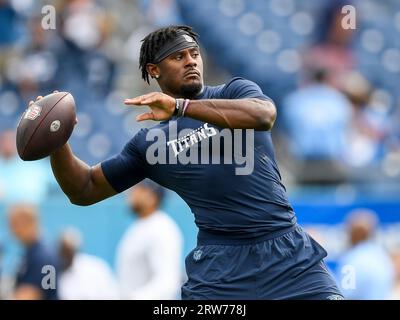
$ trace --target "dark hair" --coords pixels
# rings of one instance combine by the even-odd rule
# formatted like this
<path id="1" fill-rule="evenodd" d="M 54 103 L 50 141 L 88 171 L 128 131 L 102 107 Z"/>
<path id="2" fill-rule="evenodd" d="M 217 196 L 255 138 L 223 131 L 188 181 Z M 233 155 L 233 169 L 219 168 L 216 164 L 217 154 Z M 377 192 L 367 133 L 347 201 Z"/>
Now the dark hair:
<path id="1" fill-rule="evenodd" d="M 155 58 L 156 53 L 169 41 L 175 38 L 180 30 L 185 32 L 192 37 L 197 41 L 198 34 L 195 33 L 190 26 L 180 25 L 172 25 L 172 26 L 161 28 L 151 33 L 145 37 L 142 41 L 141 50 L 140 48 L 139 68 L 142 73 L 142 77 L 145 82 L 150 83 L 149 79 L 149 75 L 147 71 L 146 65 L 153 62 Z"/>

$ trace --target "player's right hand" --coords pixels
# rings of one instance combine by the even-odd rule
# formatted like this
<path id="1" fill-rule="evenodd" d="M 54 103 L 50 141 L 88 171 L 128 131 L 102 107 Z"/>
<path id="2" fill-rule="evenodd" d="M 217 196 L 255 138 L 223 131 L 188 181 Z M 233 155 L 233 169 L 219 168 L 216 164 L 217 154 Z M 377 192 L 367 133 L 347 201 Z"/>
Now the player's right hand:
<path id="1" fill-rule="evenodd" d="M 161 121 L 170 119 L 174 113 L 176 100 L 172 97 L 166 94 L 159 92 L 151 92 L 151 93 L 130 99 L 125 99 L 124 101 L 125 105 L 134 106 L 143 106 L 147 105 L 152 110 L 149 112 L 143 113 L 137 116 L 136 119 L 137 121 L 150 120 Z"/>

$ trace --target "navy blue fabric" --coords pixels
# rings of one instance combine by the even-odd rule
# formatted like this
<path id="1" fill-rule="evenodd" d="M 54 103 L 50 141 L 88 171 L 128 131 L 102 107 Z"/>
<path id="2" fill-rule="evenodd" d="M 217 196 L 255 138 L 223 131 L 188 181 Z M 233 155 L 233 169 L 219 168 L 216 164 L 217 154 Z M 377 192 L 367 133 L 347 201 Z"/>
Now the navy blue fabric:
<path id="1" fill-rule="evenodd" d="M 212 232 L 224 233 L 231 237 L 246 239 L 256 237 L 280 229 L 292 226 L 296 221 L 293 210 L 288 201 L 285 188 L 281 182 L 281 177 L 275 159 L 271 137 L 271 133 L 267 131 L 254 131 L 254 172 L 249 175 L 235 175 L 235 169 L 242 166 L 235 163 L 229 164 L 224 164 L 223 146 L 218 156 L 222 164 L 183 164 L 179 162 L 175 164 L 163 164 L 149 164 L 146 160 L 146 151 L 154 141 L 146 141 L 146 137 L 160 129 L 170 140 L 176 138 L 170 130 L 169 124 L 174 123 L 177 127 L 178 132 L 184 129 L 196 130 L 205 126 L 204 122 L 185 117 L 162 122 L 150 129 L 143 129 L 137 133 L 120 154 L 102 163 L 102 168 L 106 178 L 117 192 L 122 192 L 145 178 L 149 178 L 165 187 L 177 192 L 189 206 L 194 214 L 196 223 L 200 230 L 204 230 Z M 197 99 L 237 99 L 250 98 L 269 99 L 254 82 L 240 78 L 234 78 L 226 84 L 213 87 L 206 86 Z M 208 138 L 211 144 L 219 135 L 221 129 L 214 125 L 207 124 L 208 131 L 213 130 L 218 134 Z M 167 154 L 172 150 L 164 141 L 159 146 L 161 150 Z M 202 143 L 198 143 L 190 146 L 190 152 L 196 148 L 200 155 Z M 244 131 L 242 145 L 247 142 Z"/>
<path id="2" fill-rule="evenodd" d="M 43 269 L 44 266 L 49 265 L 54 267 L 57 272 L 58 265 L 59 267 L 57 256 L 42 243 L 38 242 L 28 248 L 25 255 L 22 260 L 17 273 L 16 282 L 16 286 L 27 284 L 35 287 L 41 291 L 44 299 L 47 300 L 54 300 L 58 299 L 57 288 L 57 281 L 54 289 L 43 289 L 42 282 L 43 278 L 49 275 L 49 271 Z M 46 284 L 49 283 L 45 281 Z"/>
<path id="3" fill-rule="evenodd" d="M 185 261 L 188 280 L 182 288 L 182 299 L 209 300 L 257 300 L 262 299 L 277 300 L 296 299 L 335 300 L 343 298 L 332 276 L 328 271 L 322 259 L 327 254 L 323 248 L 297 225 L 291 231 L 272 239 L 251 244 L 239 245 L 199 245 L 187 256 Z"/>
<path id="4" fill-rule="evenodd" d="M 179 137 L 171 127 L 176 126 L 178 132 L 184 129 L 189 129 L 189 140 L 200 131 L 208 134 L 207 138 L 198 143 L 182 147 L 182 153 L 201 152 L 205 147 L 209 151 L 215 151 L 212 143 L 224 133 L 217 126 L 185 117 L 163 122 L 150 129 L 143 129 L 127 143 L 122 153 L 102 163 L 102 168 L 106 178 L 117 192 L 122 192 L 145 178 L 149 178 L 158 183 L 176 192 L 189 206 L 195 217 L 195 222 L 199 229 L 198 240 L 198 247 L 190 253 L 186 259 L 188 281 L 182 288 L 182 299 L 303 299 L 339 294 L 334 281 L 324 267 L 322 260 L 326 255 L 326 251 L 297 226 L 295 214 L 288 201 L 275 158 L 270 131 L 253 131 L 254 169 L 250 175 L 237 175 L 235 170 L 241 166 L 234 162 L 230 164 L 224 163 L 225 157 L 222 138 L 216 141 L 222 146 L 218 152 L 212 152 L 209 160 L 221 160 L 220 164 L 201 164 L 174 162 L 168 157 L 167 164 L 151 163 L 147 153 L 156 144 L 158 148 L 157 156 L 171 153 L 170 142 Z M 233 78 L 228 84 L 212 87 L 206 86 L 197 99 L 241 99 L 248 98 L 269 99 L 255 83 L 241 78 Z M 251 144 L 245 132 L 241 132 L 241 138 L 232 142 L 235 146 L 245 146 Z M 204 141 L 211 141 L 210 145 L 202 145 Z M 162 137 L 167 136 L 167 143 Z"/>

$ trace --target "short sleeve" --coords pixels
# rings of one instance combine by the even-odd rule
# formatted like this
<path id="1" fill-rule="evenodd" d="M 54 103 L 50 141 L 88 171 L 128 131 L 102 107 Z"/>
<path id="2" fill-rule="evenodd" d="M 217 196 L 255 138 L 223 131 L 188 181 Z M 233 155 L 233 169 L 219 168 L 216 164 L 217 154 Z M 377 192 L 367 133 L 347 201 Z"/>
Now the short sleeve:
<path id="1" fill-rule="evenodd" d="M 249 80 L 239 77 L 235 77 L 230 81 L 226 84 L 222 90 L 222 99 L 234 99 L 253 98 L 257 98 L 272 101 L 269 97 L 264 94 L 259 86 L 255 83 Z"/>
<path id="2" fill-rule="evenodd" d="M 145 178 L 146 178 L 147 164 L 140 150 L 143 141 L 140 142 L 142 130 L 126 144 L 121 153 L 116 155 L 109 159 L 101 163 L 102 170 L 107 180 L 116 192 L 120 193 L 136 184 Z"/>

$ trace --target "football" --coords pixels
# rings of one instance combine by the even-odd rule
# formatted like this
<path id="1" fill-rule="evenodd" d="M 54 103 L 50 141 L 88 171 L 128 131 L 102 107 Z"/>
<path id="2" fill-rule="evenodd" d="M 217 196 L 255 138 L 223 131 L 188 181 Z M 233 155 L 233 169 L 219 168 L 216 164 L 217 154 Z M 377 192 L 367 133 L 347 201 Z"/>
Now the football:
<path id="1" fill-rule="evenodd" d="M 17 128 L 17 134 L 16 141 L 18 154 L 22 160 L 27 161 L 39 160 L 48 156 L 55 150 L 65 144 L 71 136 L 76 120 L 76 110 L 74 98 L 69 92 L 56 92 L 48 95 L 37 101 L 28 107 L 22 115 Z"/>

